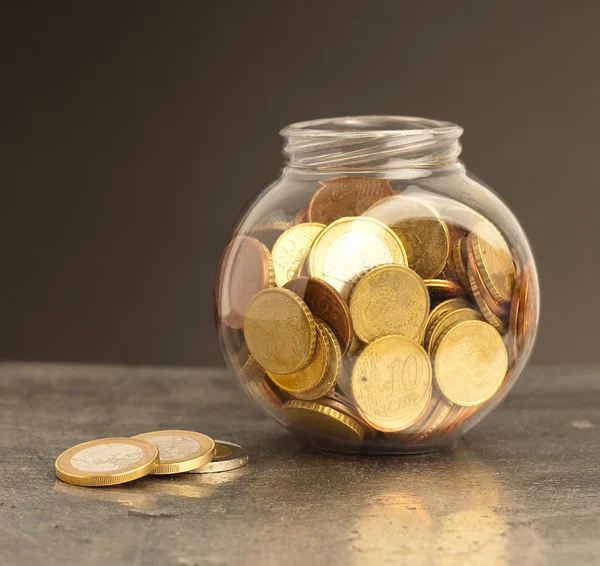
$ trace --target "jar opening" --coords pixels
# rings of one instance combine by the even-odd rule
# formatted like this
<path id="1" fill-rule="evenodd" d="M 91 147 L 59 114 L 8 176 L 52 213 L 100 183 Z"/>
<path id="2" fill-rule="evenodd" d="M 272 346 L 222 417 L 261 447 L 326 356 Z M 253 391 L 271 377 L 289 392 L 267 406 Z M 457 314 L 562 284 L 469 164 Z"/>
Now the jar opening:
<path id="1" fill-rule="evenodd" d="M 281 135 L 286 136 L 297 134 L 316 136 L 330 136 L 334 134 L 341 136 L 349 136 L 396 135 L 401 134 L 407 136 L 427 133 L 442 134 L 454 133 L 457 137 L 461 135 L 463 130 L 460 126 L 451 122 L 419 117 L 384 115 L 367 115 L 363 116 L 351 116 L 321 119 L 292 123 L 281 130 Z"/>
<path id="2" fill-rule="evenodd" d="M 400 116 L 374 116 L 353 116 L 323 119 L 294 123 L 283 128 L 280 133 L 285 139 L 284 153 L 288 156 L 290 166 L 323 170 L 373 170 L 407 168 L 433 168 L 447 165 L 456 161 L 461 150 L 459 139 L 463 129 L 452 122 L 416 117 Z"/>

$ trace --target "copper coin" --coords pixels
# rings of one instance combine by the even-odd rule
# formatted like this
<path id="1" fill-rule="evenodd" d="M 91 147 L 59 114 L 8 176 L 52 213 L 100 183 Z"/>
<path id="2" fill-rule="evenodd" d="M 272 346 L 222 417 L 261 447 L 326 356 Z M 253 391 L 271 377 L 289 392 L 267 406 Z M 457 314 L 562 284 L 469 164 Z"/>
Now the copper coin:
<path id="1" fill-rule="evenodd" d="M 257 293 L 269 287 L 272 279 L 272 265 L 270 255 L 266 246 L 254 238 L 246 236 L 238 236 L 231 241 L 224 250 L 217 272 L 215 291 L 215 298 L 218 315 L 225 325 L 235 329 L 242 329 L 244 322 L 244 313 L 249 302 Z"/>
<path id="2" fill-rule="evenodd" d="M 295 225 L 303 223 L 307 223 L 309 218 L 308 213 L 308 205 L 298 211 L 294 218 L 293 223 Z"/>
<path id="3" fill-rule="evenodd" d="M 430 294 L 431 304 L 431 308 L 433 308 L 442 301 L 457 297 L 464 296 L 465 292 L 461 286 L 453 281 L 442 279 L 425 279 L 423 281 Z"/>
<path id="4" fill-rule="evenodd" d="M 523 350 L 530 344 L 533 337 L 532 329 L 537 318 L 536 303 L 532 286 L 532 265 L 529 263 L 524 266 L 520 292 L 518 320 L 517 321 L 517 331 L 519 351 Z"/>
<path id="5" fill-rule="evenodd" d="M 384 198 L 395 194 L 388 180 L 373 177 L 359 176 L 350 176 L 348 177 L 335 178 L 320 182 L 321 187 L 316 191 L 308 206 L 308 213 L 309 221 L 328 224 L 342 217 L 359 216 L 374 204 Z"/>
<path id="6" fill-rule="evenodd" d="M 510 305 L 510 309 L 508 331 L 507 337 L 508 343 L 509 363 L 510 367 L 514 365 L 519 352 L 518 335 L 518 323 L 520 307 L 520 298 L 522 282 L 521 278 L 516 280 L 516 281 L 512 299 Z"/>
<path id="7" fill-rule="evenodd" d="M 470 244 L 471 240 L 467 239 L 467 261 L 469 268 L 481 297 L 494 315 L 503 320 L 507 318 L 507 305 L 503 305 L 492 296 L 485 284 L 479 270 Z"/>
<path id="8" fill-rule="evenodd" d="M 298 277 L 287 282 L 284 287 L 299 296 L 306 303 L 313 315 L 321 319 L 331 327 L 337 337 L 343 355 L 347 352 L 353 338 L 353 329 L 349 307 L 337 290 L 327 283 L 319 279 L 307 277 Z"/>

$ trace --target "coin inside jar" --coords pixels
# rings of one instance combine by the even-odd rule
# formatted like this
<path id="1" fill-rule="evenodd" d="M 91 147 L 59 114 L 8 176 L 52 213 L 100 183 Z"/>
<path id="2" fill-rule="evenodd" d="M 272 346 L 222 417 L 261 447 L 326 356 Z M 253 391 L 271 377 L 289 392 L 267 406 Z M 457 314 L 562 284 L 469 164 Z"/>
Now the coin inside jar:
<path id="1" fill-rule="evenodd" d="M 432 392 L 432 370 L 428 355 L 416 341 L 404 336 L 385 336 L 367 345 L 357 358 L 352 374 L 352 392 L 361 416 L 375 429 L 385 432 L 392 432 L 404 430 L 416 421 L 428 405 Z"/>
<path id="2" fill-rule="evenodd" d="M 314 240 L 319 233 L 325 228 L 325 224 L 313 223 L 302 223 L 294 226 L 285 231 L 277 240 L 274 245 L 272 251 L 272 257 L 275 281 L 277 285 L 282 286 L 292 279 L 299 275 Z"/>
<path id="3" fill-rule="evenodd" d="M 473 296 L 478 307 L 487 322 L 495 328 L 498 332 L 503 333 L 505 332 L 506 326 L 503 320 L 498 317 L 490 308 L 481 294 L 477 283 L 470 267 L 468 267 L 467 272 Z"/>
<path id="4" fill-rule="evenodd" d="M 318 436 L 346 443 L 358 443 L 364 438 L 364 428 L 353 418 L 332 408 L 313 401 L 291 400 L 284 404 L 283 411 L 294 424 L 300 426 Z"/>
<path id="5" fill-rule="evenodd" d="M 302 392 L 295 393 L 294 396 L 299 399 L 310 400 L 315 400 L 332 391 L 336 384 L 339 373 L 341 368 L 342 356 L 339 344 L 334 334 L 327 324 L 317 318 L 317 328 L 321 331 L 326 342 L 328 354 L 327 357 L 327 366 L 326 371 L 321 381 L 316 384 L 311 390 Z"/>
<path id="6" fill-rule="evenodd" d="M 376 218 L 388 226 L 398 235 L 406 250 L 408 261 L 408 266 L 420 275 L 423 279 L 433 278 L 440 274 L 448 258 L 450 247 L 450 239 L 448 229 L 445 223 L 432 208 L 412 197 L 403 195 L 397 195 L 381 201 L 365 212 L 365 216 Z"/>
<path id="7" fill-rule="evenodd" d="M 253 297 L 246 310 L 244 325 L 244 334 L 249 351 L 260 365 L 269 371 L 282 374 L 296 371 L 306 366 L 312 358 L 316 342 L 316 327 L 314 319 L 306 304 L 293 292 L 282 288 L 270 288 L 262 291 Z"/>
<path id="8" fill-rule="evenodd" d="M 450 328 L 460 322 L 468 320 L 482 320 L 482 317 L 480 313 L 474 309 L 469 307 L 465 307 L 456 309 L 438 318 L 430 333 L 427 338 L 426 348 L 430 353 L 435 346 L 439 338 Z"/>
<path id="9" fill-rule="evenodd" d="M 350 297 L 350 307 L 356 335 L 364 342 L 370 342 L 385 335 L 403 335 L 412 338 L 417 337 L 423 328 L 429 312 L 429 293 L 421 278 L 412 270 L 406 267 L 395 265 L 383 265 L 371 269 L 358 280 Z"/>
<path id="10" fill-rule="evenodd" d="M 487 288 L 494 299 L 500 302 L 510 301 L 515 282 L 516 270 L 509 247 L 497 228 L 487 221 L 479 222 L 469 237 L 469 242 L 479 271 Z"/>
<path id="11" fill-rule="evenodd" d="M 350 217 L 340 219 L 332 223 L 319 234 L 315 240 L 308 257 L 308 270 L 310 275 L 328 282 L 340 293 L 343 298 L 347 298 L 356 279 L 367 270 L 378 265 L 392 263 L 407 266 L 406 252 L 400 240 L 393 231 L 376 219 L 361 217 Z"/>
<path id="12" fill-rule="evenodd" d="M 519 303 L 519 309 L 517 323 L 517 336 L 519 349 L 522 350 L 532 341 L 531 329 L 537 319 L 537 297 L 534 292 L 532 281 L 533 265 L 529 263 L 524 267 L 520 290 Z"/>
<path id="13" fill-rule="evenodd" d="M 215 298 L 218 315 L 225 325 L 235 329 L 242 329 L 244 322 L 244 314 L 250 301 L 258 292 L 269 287 L 274 276 L 271 256 L 266 246 L 254 238 L 246 236 L 238 236 L 231 241 L 224 251 L 218 268 L 215 291 Z"/>
<path id="14" fill-rule="evenodd" d="M 339 344 L 343 355 L 347 352 L 353 338 L 353 329 L 351 317 L 348 305 L 335 288 L 324 281 L 319 279 L 306 277 L 296 277 L 285 284 L 284 288 L 288 289 L 297 294 L 307 304 L 313 315 L 321 319 L 331 327 L 339 341 Z"/>
<path id="15" fill-rule="evenodd" d="M 330 345 L 321 325 L 317 325 L 316 336 L 316 345 L 313 357 L 308 364 L 300 369 L 293 372 L 281 373 L 274 372 L 267 369 L 267 374 L 273 383 L 282 390 L 296 395 L 314 390 L 319 385 L 326 379 L 329 367 Z"/>
<path id="16" fill-rule="evenodd" d="M 453 403 L 464 406 L 478 405 L 490 399 L 502 385 L 508 369 L 508 354 L 501 336 L 492 326 L 483 321 L 469 320 L 457 324 L 449 329 L 437 342 L 432 352 L 433 365 L 436 384 L 445 397 Z"/>
<path id="17" fill-rule="evenodd" d="M 308 216 L 311 222 L 317 222 L 328 224 L 343 217 L 359 216 L 375 203 L 383 198 L 395 194 L 388 180 L 363 176 L 348 176 L 320 181 L 321 186 L 315 193 L 308 206 Z"/>
<path id="18" fill-rule="evenodd" d="M 453 281 L 440 279 L 425 279 L 424 283 L 430 294 L 431 302 L 436 305 L 441 301 L 456 297 L 465 296 L 465 291 L 461 286 Z"/>

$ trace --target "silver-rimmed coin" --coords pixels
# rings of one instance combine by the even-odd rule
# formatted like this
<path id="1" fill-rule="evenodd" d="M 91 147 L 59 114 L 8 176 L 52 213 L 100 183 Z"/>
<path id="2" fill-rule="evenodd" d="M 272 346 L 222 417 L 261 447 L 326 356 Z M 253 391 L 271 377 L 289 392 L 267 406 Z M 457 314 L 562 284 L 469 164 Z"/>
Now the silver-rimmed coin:
<path id="1" fill-rule="evenodd" d="M 199 468 L 190 471 L 189 473 L 211 473 L 229 471 L 245 466 L 248 462 L 248 455 L 242 447 L 234 443 L 217 440 L 215 441 L 216 449 L 215 458 L 209 463 Z"/>

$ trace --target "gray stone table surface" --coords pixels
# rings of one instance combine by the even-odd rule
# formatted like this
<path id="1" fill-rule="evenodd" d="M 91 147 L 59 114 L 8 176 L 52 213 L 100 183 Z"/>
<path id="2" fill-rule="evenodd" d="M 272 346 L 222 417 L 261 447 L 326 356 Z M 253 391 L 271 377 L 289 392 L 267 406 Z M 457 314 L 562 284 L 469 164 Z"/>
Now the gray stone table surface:
<path id="1" fill-rule="evenodd" d="M 0 565 L 119 565 L 352 564 L 457 564 L 600 564 L 600 509 L 598 472 L 600 461 L 600 366 L 529 368 L 500 407 L 463 438 L 455 451 L 434 455 L 402 457 L 337 456 L 312 452 L 265 416 L 249 402 L 226 371 L 219 369 L 181 369 L 80 365 L 8 364 L 0 365 Z M 235 472 L 200 476 L 187 474 L 142 479 L 128 485 L 92 489 L 67 485 L 54 478 L 54 460 L 61 451 L 82 441 L 107 436 L 124 436 L 164 428 L 196 429 L 217 438 L 241 443 L 250 454 L 250 465 Z"/>

